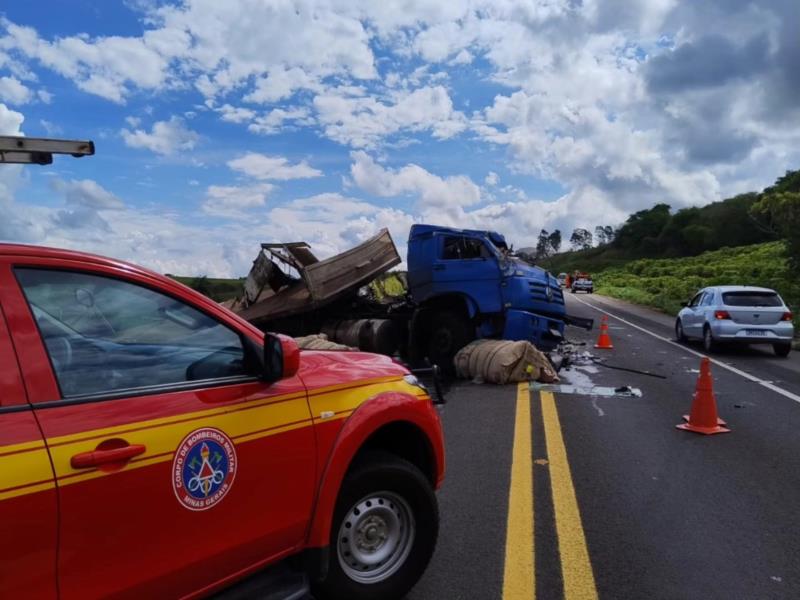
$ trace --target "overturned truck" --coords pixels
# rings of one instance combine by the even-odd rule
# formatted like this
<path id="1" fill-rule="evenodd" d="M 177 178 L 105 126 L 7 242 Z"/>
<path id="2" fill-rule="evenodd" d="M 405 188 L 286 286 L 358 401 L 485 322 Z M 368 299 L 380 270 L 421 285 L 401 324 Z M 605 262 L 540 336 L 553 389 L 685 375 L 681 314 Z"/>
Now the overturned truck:
<path id="1" fill-rule="evenodd" d="M 243 296 L 228 305 L 233 311 L 262 329 L 284 333 L 297 337 L 322 332 L 337 342 L 369 351 L 392 355 L 400 349 L 406 322 L 399 310 L 405 302 L 381 303 L 364 289 L 374 279 L 400 263 L 401 259 L 388 230 L 384 230 L 356 247 L 324 260 L 319 260 L 306 242 L 278 243 L 264 243 L 246 279 Z"/>
<path id="2" fill-rule="evenodd" d="M 414 365 L 426 360 L 452 371 L 455 353 L 474 339 L 487 338 L 531 341 L 539 350 L 553 351 L 564 338 L 565 324 L 591 328 L 592 320 L 567 316 L 562 291 L 554 276 L 515 257 L 502 236 L 496 232 L 458 229 L 428 225 L 413 225 L 409 234 L 406 293 L 400 297 L 380 297 L 366 285 L 402 261 L 387 229 L 359 245 L 331 258 L 319 260 L 305 242 L 263 244 L 248 276 L 243 296 L 228 306 L 261 328 L 297 336 L 322 332 L 335 342 L 389 355 L 398 353 Z"/>

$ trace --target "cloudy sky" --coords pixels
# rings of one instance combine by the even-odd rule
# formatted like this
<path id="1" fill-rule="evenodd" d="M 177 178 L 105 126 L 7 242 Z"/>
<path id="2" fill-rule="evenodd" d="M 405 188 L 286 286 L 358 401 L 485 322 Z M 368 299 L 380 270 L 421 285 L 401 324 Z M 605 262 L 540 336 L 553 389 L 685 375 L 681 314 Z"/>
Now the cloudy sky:
<path id="1" fill-rule="evenodd" d="M 244 276 L 261 241 L 309 241 L 320 256 L 332 255 L 389 226 L 403 256 L 409 225 L 420 222 L 499 230 L 518 246 L 533 245 L 539 230 L 619 224 L 632 211 L 666 201 L 675 208 L 702 204 L 767 185 L 786 170 L 800 168 L 800 52 L 796 0 L 747 1 L 607 0 L 406 0 L 394 2 L 323 0 L 50 1 L 4 3 L 0 11 L 0 134 L 94 139 L 98 154 L 89 158 L 58 157 L 50 167 L 0 165 L 0 239 L 90 250 L 137 262 L 167 273 Z"/>

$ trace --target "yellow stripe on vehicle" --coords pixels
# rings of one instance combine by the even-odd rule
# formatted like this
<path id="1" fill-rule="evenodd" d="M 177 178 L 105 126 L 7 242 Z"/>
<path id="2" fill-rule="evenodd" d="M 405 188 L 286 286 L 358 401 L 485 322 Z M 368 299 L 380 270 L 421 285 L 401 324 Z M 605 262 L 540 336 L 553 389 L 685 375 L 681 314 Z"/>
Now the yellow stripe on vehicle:
<path id="1" fill-rule="evenodd" d="M 212 427 L 222 430 L 238 444 L 276 435 L 311 425 L 316 421 L 325 422 L 346 419 L 361 403 L 382 392 L 400 391 L 421 399 L 429 398 L 419 388 L 412 386 L 395 376 L 331 386 L 314 391 L 307 404 L 305 394 L 295 393 L 207 410 L 92 430 L 49 439 L 50 451 L 59 486 L 68 485 L 173 460 L 175 450 L 183 438 L 198 427 Z M 53 476 L 46 448 L 40 441 L 2 447 L 0 455 L 0 499 L 30 493 L 54 486 L 41 483 Z M 130 444 L 144 444 L 147 453 L 129 462 L 121 471 L 107 472 L 92 470 L 73 469 L 70 463 L 74 455 L 95 450 L 99 441 L 117 436 L 123 438 Z M 334 413 L 330 419 L 320 419 L 322 413 Z"/>
<path id="2" fill-rule="evenodd" d="M 532 440 L 529 383 L 518 383 L 516 402 L 516 409 L 507 523 L 503 588 L 503 600 L 530 600 L 534 598 L 535 586 L 534 561 L 535 554 L 534 546 L 533 493 L 532 464 Z"/>
<path id="3" fill-rule="evenodd" d="M 542 390 L 540 394 L 548 458 L 562 575 L 564 586 L 564 596 L 566 600 L 593 600 L 597 598 L 596 586 L 585 537 L 561 428 L 553 394 Z"/>
<path id="4" fill-rule="evenodd" d="M 31 493 L 53 486 L 52 477 L 52 470 L 46 449 L 41 444 L 38 450 L 0 456 L 0 499 Z"/>

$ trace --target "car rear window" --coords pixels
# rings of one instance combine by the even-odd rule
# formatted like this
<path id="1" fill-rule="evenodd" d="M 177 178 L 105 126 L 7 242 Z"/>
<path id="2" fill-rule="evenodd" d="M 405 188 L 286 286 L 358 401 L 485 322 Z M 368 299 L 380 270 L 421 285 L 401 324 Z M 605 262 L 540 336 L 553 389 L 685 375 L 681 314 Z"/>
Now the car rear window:
<path id="1" fill-rule="evenodd" d="M 768 307 L 777 307 L 782 306 L 782 302 L 778 295 L 774 292 L 741 291 L 743 292 L 726 292 L 722 294 L 724 304 L 729 306 Z"/>

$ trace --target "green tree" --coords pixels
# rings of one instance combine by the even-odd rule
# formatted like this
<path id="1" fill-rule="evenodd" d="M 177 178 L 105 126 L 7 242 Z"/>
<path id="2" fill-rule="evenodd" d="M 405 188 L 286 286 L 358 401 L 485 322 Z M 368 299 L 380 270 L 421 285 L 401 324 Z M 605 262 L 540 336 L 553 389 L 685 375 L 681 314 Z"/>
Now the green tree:
<path id="1" fill-rule="evenodd" d="M 646 247 L 649 252 L 658 248 L 658 238 L 670 219 L 670 208 L 668 204 L 660 203 L 649 209 L 636 212 L 629 217 L 617 233 L 615 241 L 615 245 L 621 248 L 634 250 L 638 248 Z"/>
<path id="2" fill-rule="evenodd" d="M 593 237 L 591 232 L 582 228 L 575 228 L 570 238 L 570 243 L 574 250 L 585 250 L 592 247 Z"/>
<path id="3" fill-rule="evenodd" d="M 547 230 L 541 229 L 537 242 L 536 249 L 536 261 L 542 260 L 550 256 L 550 241 L 549 239 L 550 235 Z"/>
<path id="4" fill-rule="evenodd" d="M 789 265 L 793 272 L 800 275 L 800 191 L 773 191 L 763 194 L 758 201 L 752 207 L 751 211 L 755 218 L 786 241 L 786 251 Z M 780 179 L 785 179 L 790 175 L 788 174 Z M 769 188 L 775 190 L 776 186 Z"/>
<path id="5" fill-rule="evenodd" d="M 558 228 L 549 235 L 548 240 L 549 246 L 553 253 L 558 253 L 560 249 L 562 241 L 561 231 Z"/>

